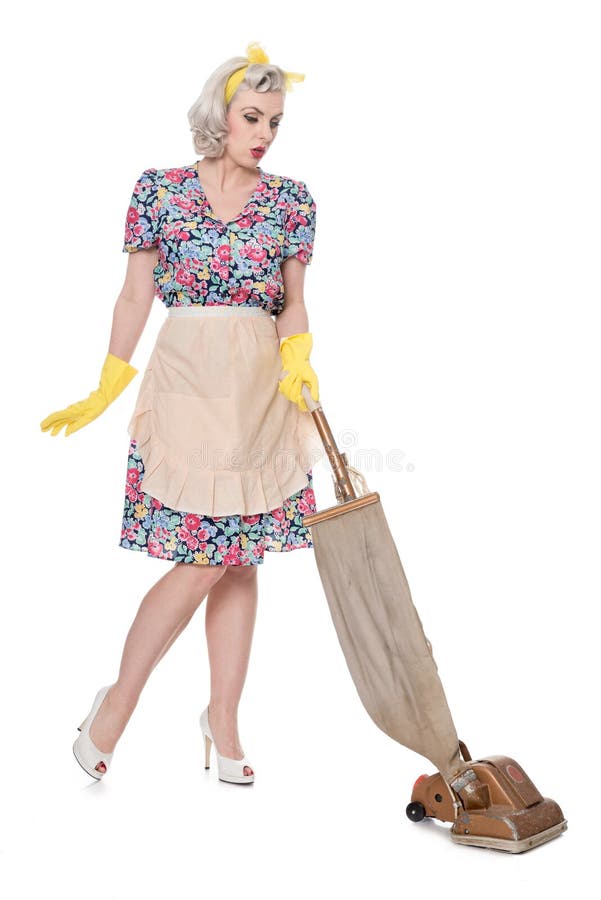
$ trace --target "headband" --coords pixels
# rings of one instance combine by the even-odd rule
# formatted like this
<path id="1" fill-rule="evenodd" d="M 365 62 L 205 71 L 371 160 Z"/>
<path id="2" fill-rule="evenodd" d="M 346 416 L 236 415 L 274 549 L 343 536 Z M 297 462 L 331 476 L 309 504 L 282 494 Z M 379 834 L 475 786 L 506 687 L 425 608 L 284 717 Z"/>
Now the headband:
<path id="1" fill-rule="evenodd" d="M 248 65 L 258 63 L 267 63 L 270 61 L 266 53 L 260 46 L 258 42 L 251 42 L 247 47 L 247 54 L 248 64 L 232 73 L 226 82 L 225 93 L 225 97 L 226 105 L 228 105 L 233 95 L 246 75 Z M 286 91 L 290 91 L 294 82 L 302 82 L 305 78 L 304 74 L 292 72 L 285 72 L 285 87 Z"/>

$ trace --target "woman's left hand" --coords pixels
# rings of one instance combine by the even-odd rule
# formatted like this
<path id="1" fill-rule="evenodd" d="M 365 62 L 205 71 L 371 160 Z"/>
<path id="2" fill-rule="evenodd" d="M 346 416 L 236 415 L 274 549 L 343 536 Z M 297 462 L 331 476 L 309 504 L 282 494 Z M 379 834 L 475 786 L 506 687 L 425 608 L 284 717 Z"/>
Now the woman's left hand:
<path id="1" fill-rule="evenodd" d="M 279 391 L 292 402 L 296 403 L 302 411 L 309 411 L 302 394 L 302 386 L 305 382 L 309 387 L 312 398 L 316 403 L 319 399 L 319 391 L 318 378 L 309 361 L 309 356 L 313 345 L 311 332 L 306 332 L 288 336 L 281 341 L 280 350 L 283 374 L 279 382 Z"/>

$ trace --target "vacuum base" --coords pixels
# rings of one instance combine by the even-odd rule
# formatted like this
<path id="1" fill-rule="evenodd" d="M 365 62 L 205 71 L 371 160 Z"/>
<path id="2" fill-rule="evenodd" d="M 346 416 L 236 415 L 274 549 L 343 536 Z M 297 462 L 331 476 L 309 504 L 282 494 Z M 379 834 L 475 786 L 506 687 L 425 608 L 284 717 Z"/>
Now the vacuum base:
<path id="1" fill-rule="evenodd" d="M 414 784 L 411 801 L 406 810 L 407 816 L 415 823 L 427 817 L 453 823 L 450 832 L 452 840 L 457 843 L 519 853 L 529 850 L 558 836 L 567 829 L 567 821 L 559 805 L 552 799 L 543 797 L 521 766 L 513 759 L 506 756 L 494 755 L 478 760 L 472 760 L 464 744 L 459 742 L 465 767 L 449 780 L 448 785 L 440 773 L 420 776 Z"/>
<path id="2" fill-rule="evenodd" d="M 457 834 L 451 831 L 451 839 L 456 843 L 482 847 L 492 849 L 496 849 L 513 853 L 523 852 L 548 841 L 558 836 L 568 828 L 566 819 L 542 832 L 518 841 L 506 839 L 475 835 Z"/>

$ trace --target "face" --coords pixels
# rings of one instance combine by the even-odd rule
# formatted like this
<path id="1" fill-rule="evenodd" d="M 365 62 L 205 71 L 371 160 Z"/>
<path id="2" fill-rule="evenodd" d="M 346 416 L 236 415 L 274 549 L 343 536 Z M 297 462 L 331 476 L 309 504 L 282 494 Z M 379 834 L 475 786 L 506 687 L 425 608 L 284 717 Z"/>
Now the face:
<path id="1" fill-rule="evenodd" d="M 279 124 L 283 116 L 284 97 L 282 91 L 262 92 L 243 90 L 236 93 L 231 102 L 227 113 L 228 133 L 224 150 L 239 165 L 254 169 L 264 157 L 277 135 Z M 263 154 L 252 153 L 253 148 L 264 148 Z"/>

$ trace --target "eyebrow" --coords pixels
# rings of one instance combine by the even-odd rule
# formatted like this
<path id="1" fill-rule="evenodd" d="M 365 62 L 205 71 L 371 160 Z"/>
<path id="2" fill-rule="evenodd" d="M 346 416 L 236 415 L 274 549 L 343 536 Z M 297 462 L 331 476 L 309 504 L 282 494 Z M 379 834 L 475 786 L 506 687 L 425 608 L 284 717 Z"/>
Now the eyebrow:
<path id="1" fill-rule="evenodd" d="M 263 115 L 264 114 L 262 110 L 255 106 L 247 106 L 249 107 L 244 107 L 243 106 L 242 111 L 249 109 L 255 110 L 257 112 L 261 115 Z M 271 118 L 274 118 L 278 116 L 283 116 L 283 110 L 282 112 L 274 114 L 275 115 Z"/>

